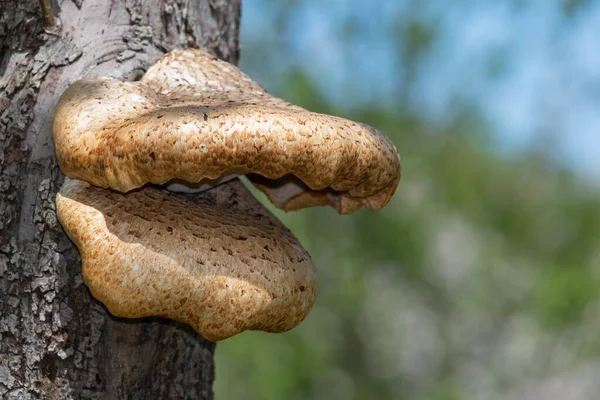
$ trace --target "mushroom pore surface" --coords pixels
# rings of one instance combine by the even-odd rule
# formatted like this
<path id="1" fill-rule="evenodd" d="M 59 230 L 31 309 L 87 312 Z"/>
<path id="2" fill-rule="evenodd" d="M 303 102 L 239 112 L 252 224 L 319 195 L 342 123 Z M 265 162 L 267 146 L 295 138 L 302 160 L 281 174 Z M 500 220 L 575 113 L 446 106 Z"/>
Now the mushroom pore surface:
<path id="1" fill-rule="evenodd" d="M 80 80 L 70 86 L 60 99 L 54 121 L 54 139 L 58 161 L 64 174 L 72 178 L 84 180 L 98 186 L 126 192 L 149 183 L 164 184 L 174 179 L 192 182 L 218 178 L 232 174 L 252 174 L 249 179 L 270 198 L 276 206 L 285 210 L 293 210 L 316 205 L 331 205 L 341 213 L 349 213 L 364 205 L 373 210 L 383 207 L 393 195 L 400 178 L 400 158 L 394 144 L 374 128 L 341 118 L 307 111 L 269 94 L 236 67 L 200 50 L 175 50 L 159 59 L 137 83 L 105 78 Z"/>

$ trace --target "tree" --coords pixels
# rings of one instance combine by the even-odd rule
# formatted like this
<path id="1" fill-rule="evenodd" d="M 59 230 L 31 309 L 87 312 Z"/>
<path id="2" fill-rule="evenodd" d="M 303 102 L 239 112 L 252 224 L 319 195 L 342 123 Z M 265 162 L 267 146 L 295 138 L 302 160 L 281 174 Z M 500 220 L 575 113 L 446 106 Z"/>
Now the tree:
<path id="1" fill-rule="evenodd" d="M 56 220 L 54 198 L 63 178 L 57 165 L 51 138 L 53 112 L 59 96 L 69 84 L 82 77 L 106 75 L 129 80 L 136 80 L 154 60 L 174 48 L 201 47 L 230 62 L 237 62 L 240 0 L 78 0 L 54 2 L 47 0 L 0 0 L 0 7 L 0 295 L 0 397 L 11 399 L 48 398 L 212 398 L 214 344 L 204 340 L 186 326 L 160 319 L 126 320 L 113 318 L 100 303 L 94 301 L 81 279 L 79 254 Z M 50 6 L 46 18 L 42 12 L 44 5 Z"/>

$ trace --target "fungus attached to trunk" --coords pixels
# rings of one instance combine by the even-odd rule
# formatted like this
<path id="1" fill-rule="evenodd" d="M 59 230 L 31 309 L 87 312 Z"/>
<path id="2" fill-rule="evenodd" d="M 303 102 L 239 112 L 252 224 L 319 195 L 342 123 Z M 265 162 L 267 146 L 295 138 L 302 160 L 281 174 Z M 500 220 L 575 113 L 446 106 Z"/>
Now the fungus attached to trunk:
<path id="1" fill-rule="evenodd" d="M 93 294 L 116 316 L 127 317 L 162 316 L 187 323 L 208 340 L 217 341 L 249 329 L 279 332 L 289 330 L 302 321 L 311 308 L 316 296 L 316 271 L 309 256 L 289 231 L 256 200 L 238 180 L 201 196 L 176 194 L 150 187 L 124 194 L 92 186 L 88 183 L 67 178 L 57 197 L 57 212 L 62 225 L 81 252 L 83 278 Z"/>
<path id="2" fill-rule="evenodd" d="M 125 82 L 105 77 L 74 82 L 60 98 L 54 121 L 54 140 L 59 165 L 67 178 L 57 197 L 58 219 L 81 252 L 83 279 L 96 298 L 114 314 L 123 317 L 162 316 L 187 323 L 209 340 L 220 340 L 249 329 L 281 333 L 298 325 L 310 311 L 317 293 L 316 271 L 308 254 L 290 232 L 249 193 L 235 177 L 244 174 L 278 207 L 288 211 L 319 205 L 331 205 L 344 215 L 365 205 L 374 211 L 384 206 L 392 196 L 400 180 L 400 160 L 395 146 L 374 128 L 336 117 L 310 112 L 268 94 L 236 67 L 199 50 L 172 51 L 153 64 L 139 82 Z M 200 194 L 184 194 L 165 191 L 199 191 L 234 179 Z M 163 189 L 149 184 L 167 185 Z"/>
<path id="3" fill-rule="evenodd" d="M 67 176 L 87 181 L 95 185 L 124 192 L 141 187 L 148 183 L 163 184 L 175 179 L 196 183 L 206 179 L 216 179 L 233 174 L 254 174 L 249 176 L 278 208 L 292 210 L 318 205 L 331 205 L 345 215 L 365 205 L 373 211 L 383 207 L 394 193 L 400 177 L 400 161 L 396 148 L 388 139 L 372 127 L 337 117 L 310 112 L 270 95 L 237 68 L 202 51 L 192 49 L 168 53 L 150 67 L 139 83 L 106 78 L 88 79 L 75 82 L 62 96 L 57 108 L 54 125 L 54 138 L 59 165 Z"/>

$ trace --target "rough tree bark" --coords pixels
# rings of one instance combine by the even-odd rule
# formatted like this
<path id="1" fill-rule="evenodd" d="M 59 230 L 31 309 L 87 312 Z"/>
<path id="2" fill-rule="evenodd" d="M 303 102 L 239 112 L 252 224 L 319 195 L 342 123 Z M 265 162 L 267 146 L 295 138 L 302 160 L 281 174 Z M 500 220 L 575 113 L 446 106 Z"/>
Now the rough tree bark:
<path id="1" fill-rule="evenodd" d="M 54 201 L 56 192 L 63 180 L 54 155 L 51 133 L 53 113 L 59 96 L 70 83 L 83 77 L 104 75 L 133 80 L 139 77 L 154 60 L 173 48 L 198 47 L 206 49 L 231 62 L 237 62 L 240 0 L 52 0 L 52 10 L 63 25 L 59 33 L 45 33 L 39 0 L 0 0 L 0 353 L 0 397 L 11 399 L 45 398 L 212 398 L 214 344 L 204 340 L 184 325 L 157 319 L 138 321 L 119 320 L 109 315 L 105 308 L 93 299 L 82 281 L 78 253 L 57 222 Z"/>

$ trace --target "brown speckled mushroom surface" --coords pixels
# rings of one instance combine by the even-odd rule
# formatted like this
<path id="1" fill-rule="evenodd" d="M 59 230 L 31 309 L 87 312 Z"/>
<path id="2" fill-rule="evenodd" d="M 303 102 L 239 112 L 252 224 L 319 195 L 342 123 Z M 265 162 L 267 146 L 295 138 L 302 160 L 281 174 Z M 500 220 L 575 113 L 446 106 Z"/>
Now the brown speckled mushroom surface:
<path id="1" fill-rule="evenodd" d="M 364 205 L 373 210 L 383 207 L 393 195 L 400 178 L 400 158 L 394 145 L 374 128 L 341 118 L 310 112 L 270 95 L 237 68 L 200 50 L 174 50 L 160 59 L 149 69 L 140 82 L 125 82 L 108 78 L 87 79 L 75 82 L 61 97 L 54 120 L 54 140 L 59 164 L 65 175 L 104 187 L 126 192 L 149 183 L 164 184 L 174 179 L 196 182 L 236 174 L 253 173 L 249 177 L 278 208 L 291 210 L 318 205 L 331 205 L 344 214 L 352 212 Z"/>
<path id="2" fill-rule="evenodd" d="M 96 298 L 106 305 L 113 315 L 130 318 L 160 316 L 187 323 L 208 340 L 216 341 L 224 339 L 246 330 L 261 330 L 271 332 L 283 332 L 295 327 L 306 317 L 314 302 L 317 292 L 316 271 L 309 256 L 289 231 L 253 197 L 239 181 L 230 182 L 200 195 L 174 194 L 151 186 L 125 194 L 92 186 L 84 182 L 67 178 L 56 199 L 58 219 L 81 252 L 83 280 Z"/>

